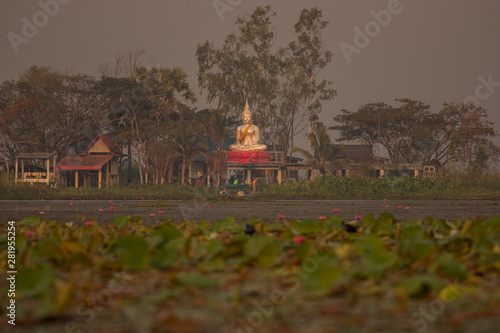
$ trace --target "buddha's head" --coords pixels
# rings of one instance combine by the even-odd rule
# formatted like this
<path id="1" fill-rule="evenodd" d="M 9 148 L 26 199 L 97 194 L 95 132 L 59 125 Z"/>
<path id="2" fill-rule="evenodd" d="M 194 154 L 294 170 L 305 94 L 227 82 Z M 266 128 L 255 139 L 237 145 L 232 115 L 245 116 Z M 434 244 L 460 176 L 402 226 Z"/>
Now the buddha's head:
<path id="1" fill-rule="evenodd" d="M 245 109 L 242 114 L 243 123 L 246 124 L 251 124 L 252 122 L 252 113 L 249 108 L 248 102 L 246 102 Z"/>

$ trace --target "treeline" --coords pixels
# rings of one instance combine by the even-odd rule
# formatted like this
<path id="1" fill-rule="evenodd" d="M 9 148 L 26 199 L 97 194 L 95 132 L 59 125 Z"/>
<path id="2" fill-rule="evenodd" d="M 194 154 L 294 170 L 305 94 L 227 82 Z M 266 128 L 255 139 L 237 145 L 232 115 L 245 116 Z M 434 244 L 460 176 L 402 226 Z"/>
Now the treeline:
<path id="1" fill-rule="evenodd" d="M 431 106 L 423 102 L 409 99 L 396 99 L 396 107 L 382 102 L 363 105 L 355 111 L 342 110 L 341 114 L 334 117 L 336 124 L 329 129 L 340 131 L 340 136 L 338 140 L 342 142 L 354 140 L 369 145 L 372 149 L 379 144 L 386 150 L 392 163 L 409 163 L 430 164 L 441 166 L 451 162 L 473 169 L 486 169 L 489 162 L 495 160 L 499 153 L 499 149 L 492 140 L 497 135 L 492 124 L 487 118 L 487 111 L 478 105 L 468 104 L 445 103 L 438 112 L 431 112 Z"/>
<path id="2" fill-rule="evenodd" d="M 78 74 L 60 72 L 48 67 L 33 66 L 22 73 L 16 81 L 6 81 L 0 87 L 0 134 L 3 158 L 7 165 L 21 152 L 38 152 L 43 151 L 56 152 L 59 158 L 81 153 L 98 133 L 108 133 L 118 145 L 129 147 L 129 153 L 134 153 L 140 174 L 141 183 L 149 183 L 152 179 L 155 183 L 172 182 L 179 161 L 185 161 L 197 154 L 204 154 L 206 150 L 201 141 L 196 139 L 197 132 L 189 126 L 194 120 L 195 109 L 191 105 L 196 99 L 188 84 L 185 72 L 179 68 L 154 68 L 138 67 L 134 69 L 132 77 L 115 77 L 103 76 L 99 78 Z M 208 124 L 210 113 L 200 112 L 207 120 L 203 122 L 198 114 L 198 122 Z"/>
<path id="3" fill-rule="evenodd" d="M 322 101 L 332 99 L 335 94 L 329 81 L 317 79 L 316 74 L 330 62 L 332 53 L 325 49 L 322 34 L 328 23 L 322 19 L 322 12 L 315 8 L 303 10 L 295 27 L 297 38 L 282 48 L 274 48 L 276 37 L 272 21 L 276 15 L 269 7 L 259 7 L 249 16 L 237 19 L 238 33 L 228 35 L 221 49 L 216 49 L 209 41 L 197 47 L 199 87 L 206 92 L 207 101 L 215 106 L 214 110 L 197 110 L 194 105 L 197 97 L 188 83 L 186 72 L 181 68 L 149 68 L 145 66 L 145 51 L 138 50 L 118 55 L 113 63 L 102 65 L 100 77 L 57 71 L 49 67 L 34 66 L 21 73 L 18 79 L 3 82 L 0 87 L 0 123 L 1 153 L 7 166 L 19 152 L 55 151 L 59 157 L 81 153 L 97 133 L 103 132 L 111 135 L 116 143 L 127 147 L 128 155 L 135 154 L 141 182 L 172 183 L 177 173 L 184 184 L 184 169 L 196 155 L 207 155 L 211 173 L 219 181 L 224 167 L 224 153 L 219 149 L 216 153 L 208 154 L 206 144 L 208 137 L 216 149 L 221 147 L 224 136 L 232 136 L 235 125 L 240 122 L 240 114 L 248 98 L 256 123 L 261 127 L 262 139 L 274 149 L 289 150 L 295 137 L 316 120 Z"/>
<path id="4" fill-rule="evenodd" d="M 98 133 L 106 133 L 127 150 L 129 158 L 121 161 L 122 166 L 137 164 L 141 183 L 185 183 L 185 170 L 195 156 L 206 155 L 211 176 L 217 184 L 225 176 L 224 153 L 221 148 L 224 137 L 232 137 L 247 99 L 254 114 L 254 121 L 261 129 L 262 139 L 272 150 L 298 151 L 322 167 L 334 158 L 338 148 L 331 142 L 327 129 L 318 118 L 325 101 L 331 101 L 336 95 L 332 82 L 318 75 L 332 61 L 332 54 L 326 47 L 323 36 L 329 23 L 323 19 L 321 10 L 314 8 L 302 10 L 295 26 L 295 39 L 287 42 L 280 40 L 281 47 L 276 46 L 278 38 L 273 22 L 277 14 L 269 7 L 257 7 L 253 14 L 236 19 L 237 31 L 228 35 L 221 46 L 217 47 L 209 41 L 197 46 L 198 84 L 212 109 L 199 110 L 194 106 L 198 98 L 188 83 L 186 71 L 178 67 L 146 67 L 145 51 L 136 50 L 117 55 L 114 62 L 103 65 L 99 77 L 55 70 L 49 67 L 34 66 L 27 69 L 15 80 L 7 80 L 0 85 L 0 153 L 7 167 L 20 152 L 56 152 L 59 157 L 81 153 Z M 441 165 L 453 161 L 484 169 L 499 150 L 491 141 L 496 134 L 483 108 L 464 104 L 445 104 L 440 112 L 431 112 L 427 103 L 402 98 L 395 107 L 382 102 L 366 104 L 355 111 L 344 111 L 333 119 L 338 123 L 328 129 L 340 131 L 339 141 L 359 141 L 373 147 L 378 143 L 384 147 L 394 163 L 421 163 Z M 307 132 L 309 141 L 307 150 L 294 148 L 294 140 Z M 208 152 L 206 142 L 212 142 L 215 152 Z"/>

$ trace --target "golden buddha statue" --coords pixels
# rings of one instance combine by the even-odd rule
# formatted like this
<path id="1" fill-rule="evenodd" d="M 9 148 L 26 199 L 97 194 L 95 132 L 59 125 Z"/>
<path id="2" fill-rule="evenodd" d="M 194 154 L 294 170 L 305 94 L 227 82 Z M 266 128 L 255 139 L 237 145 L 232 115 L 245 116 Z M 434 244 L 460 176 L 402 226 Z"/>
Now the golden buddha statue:
<path id="1" fill-rule="evenodd" d="M 263 144 L 259 144 L 259 130 L 258 126 L 252 124 L 252 113 L 249 108 L 248 101 L 246 101 L 245 109 L 242 114 L 243 122 L 244 124 L 237 127 L 236 134 L 236 140 L 235 144 L 231 145 L 230 148 L 233 151 L 259 151 L 264 150 L 268 147 Z"/>

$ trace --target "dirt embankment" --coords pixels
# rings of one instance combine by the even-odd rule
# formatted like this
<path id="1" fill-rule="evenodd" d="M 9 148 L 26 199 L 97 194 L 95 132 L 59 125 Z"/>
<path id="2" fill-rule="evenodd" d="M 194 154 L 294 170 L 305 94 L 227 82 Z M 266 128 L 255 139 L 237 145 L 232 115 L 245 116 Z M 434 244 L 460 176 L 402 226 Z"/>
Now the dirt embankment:
<path id="1" fill-rule="evenodd" d="M 142 216 L 146 223 L 169 217 L 179 220 L 200 221 L 215 221 L 231 215 L 240 221 L 253 216 L 258 216 L 266 220 L 277 219 L 279 215 L 284 215 L 286 219 L 295 218 L 314 218 L 336 214 L 347 220 L 354 219 L 354 216 L 377 215 L 386 211 L 392 213 L 398 219 L 420 219 L 430 216 L 434 218 L 444 218 L 448 220 L 473 218 L 479 216 L 489 217 L 494 216 L 500 216 L 500 201 L 492 200 L 467 201 L 463 200 L 332 200 L 308 201 L 241 202 L 212 203 L 208 202 L 165 202 L 130 200 L 116 200 L 112 201 L 104 200 L 42 200 L 38 201 L 18 200 L 0 201 L 0 221 L 20 220 L 31 215 L 41 215 L 45 220 L 68 221 L 77 221 L 81 219 L 96 219 L 101 223 L 110 223 L 119 215 Z M 338 209 L 337 214 L 332 211 Z"/>

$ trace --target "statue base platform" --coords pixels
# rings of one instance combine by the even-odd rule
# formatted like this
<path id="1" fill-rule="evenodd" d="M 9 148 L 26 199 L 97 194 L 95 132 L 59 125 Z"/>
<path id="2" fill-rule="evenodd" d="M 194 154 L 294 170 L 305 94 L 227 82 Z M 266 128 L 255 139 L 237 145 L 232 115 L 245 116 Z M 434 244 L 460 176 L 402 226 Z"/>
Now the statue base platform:
<path id="1" fill-rule="evenodd" d="M 236 164 L 251 164 L 249 163 L 255 164 L 268 163 L 269 159 L 270 153 L 265 151 L 232 151 L 226 153 L 227 158 L 225 163 Z"/>

